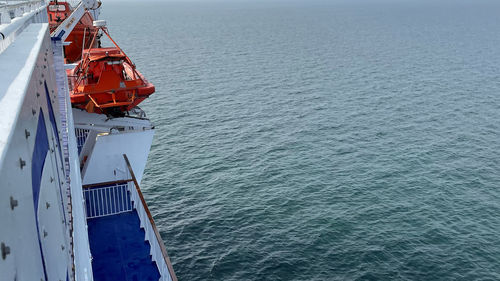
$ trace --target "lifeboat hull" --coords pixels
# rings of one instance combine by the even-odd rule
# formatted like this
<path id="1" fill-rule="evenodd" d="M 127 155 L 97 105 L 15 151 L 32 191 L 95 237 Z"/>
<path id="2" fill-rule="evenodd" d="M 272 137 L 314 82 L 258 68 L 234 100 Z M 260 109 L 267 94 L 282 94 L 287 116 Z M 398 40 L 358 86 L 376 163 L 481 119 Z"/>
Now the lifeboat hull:
<path id="1" fill-rule="evenodd" d="M 74 107 L 80 108 L 89 112 L 109 114 L 129 111 L 156 91 L 153 84 L 147 81 L 141 73 L 136 70 L 134 65 L 122 51 L 118 48 L 95 48 L 84 51 L 84 59 L 72 70 L 68 71 L 69 82 L 71 90 L 71 101 Z"/>

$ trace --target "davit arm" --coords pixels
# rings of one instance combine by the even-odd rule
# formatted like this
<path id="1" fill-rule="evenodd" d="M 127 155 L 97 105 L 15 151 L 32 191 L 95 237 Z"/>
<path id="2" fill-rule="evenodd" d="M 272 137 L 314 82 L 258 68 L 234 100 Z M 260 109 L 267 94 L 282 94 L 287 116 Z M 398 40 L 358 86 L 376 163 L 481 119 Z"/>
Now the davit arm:
<path id="1" fill-rule="evenodd" d="M 64 42 L 76 25 L 80 20 L 83 16 L 87 10 L 91 10 L 98 9 L 101 4 L 101 2 L 97 0 L 82 0 L 77 7 L 72 13 L 69 17 L 68 17 L 51 33 L 51 37 L 59 39 Z"/>

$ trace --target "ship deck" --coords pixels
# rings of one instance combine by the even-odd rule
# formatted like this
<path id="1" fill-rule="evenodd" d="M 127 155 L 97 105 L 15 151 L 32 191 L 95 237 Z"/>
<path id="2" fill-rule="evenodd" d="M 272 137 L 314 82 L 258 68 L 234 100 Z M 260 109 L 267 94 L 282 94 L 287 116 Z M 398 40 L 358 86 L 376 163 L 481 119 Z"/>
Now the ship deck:
<path id="1" fill-rule="evenodd" d="M 161 238 L 148 209 L 130 165 L 128 158 L 124 155 L 129 170 L 131 175 L 131 179 L 121 180 L 84 185 L 83 190 L 87 220 L 90 250 L 92 257 L 92 268 L 94 280 L 99 281 L 121 280 L 128 281 L 150 280 L 177 281 Z"/>
<path id="2" fill-rule="evenodd" d="M 152 260 L 150 254 L 150 246 L 148 242 L 144 240 L 145 232 L 140 226 L 140 222 L 136 210 L 102 217 L 92 218 L 88 220 L 88 230 L 90 243 L 90 247 L 93 259 L 93 268 L 94 280 L 98 281 L 123 280 L 129 281 L 146 280 L 159 280 L 160 274 L 155 263 Z"/>

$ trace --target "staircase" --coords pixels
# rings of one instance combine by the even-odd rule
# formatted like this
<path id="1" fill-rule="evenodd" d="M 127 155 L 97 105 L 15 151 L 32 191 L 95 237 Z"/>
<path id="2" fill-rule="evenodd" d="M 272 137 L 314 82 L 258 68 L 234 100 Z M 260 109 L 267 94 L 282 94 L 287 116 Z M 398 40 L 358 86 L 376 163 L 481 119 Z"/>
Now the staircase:
<path id="1" fill-rule="evenodd" d="M 145 230 L 141 228 L 140 221 L 137 211 L 132 208 L 130 193 L 126 188 L 128 183 L 108 184 L 83 189 L 86 203 L 88 231 L 93 262 L 94 281 L 123 280 L 129 281 L 150 280 L 158 281 L 161 277 L 156 264 L 150 256 L 151 248 L 149 241 L 145 241 Z"/>

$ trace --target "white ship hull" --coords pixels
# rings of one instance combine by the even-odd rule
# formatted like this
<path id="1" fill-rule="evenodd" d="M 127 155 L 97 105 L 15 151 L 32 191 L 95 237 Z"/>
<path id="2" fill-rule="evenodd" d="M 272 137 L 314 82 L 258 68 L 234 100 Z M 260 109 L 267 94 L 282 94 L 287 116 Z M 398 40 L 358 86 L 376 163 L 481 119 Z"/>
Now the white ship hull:
<path id="1" fill-rule="evenodd" d="M 108 263 L 120 268 L 120 260 L 107 260 L 110 250 L 124 251 L 125 244 L 101 250 L 97 245 L 101 243 L 113 244 L 112 235 L 104 237 L 102 228 L 123 227 L 115 224 L 120 223 L 127 217 L 138 222 L 136 238 L 142 235 L 142 243 L 148 242 L 142 251 L 148 250 L 147 257 L 152 265 L 143 262 L 134 270 L 125 272 L 125 280 L 129 277 L 154 276 L 160 280 L 177 280 L 174 273 L 163 244 L 140 191 L 139 186 L 144 171 L 154 132 L 151 122 L 143 116 L 112 118 L 71 108 L 62 55 L 62 42 L 50 37 L 44 3 L 25 1 L 13 8 L 0 2 L 0 102 L 0 193 L 0 280 L 106 280 L 102 273 L 109 269 L 101 268 Z M 139 251 L 128 254 L 138 256 Z"/>

